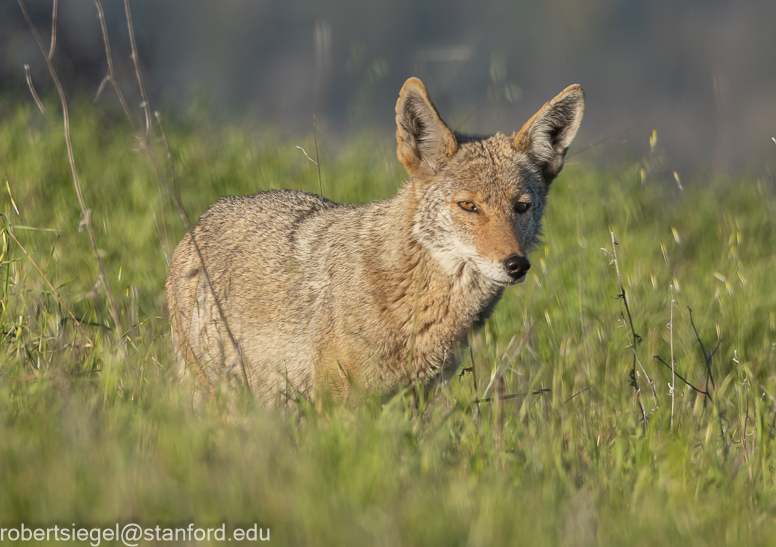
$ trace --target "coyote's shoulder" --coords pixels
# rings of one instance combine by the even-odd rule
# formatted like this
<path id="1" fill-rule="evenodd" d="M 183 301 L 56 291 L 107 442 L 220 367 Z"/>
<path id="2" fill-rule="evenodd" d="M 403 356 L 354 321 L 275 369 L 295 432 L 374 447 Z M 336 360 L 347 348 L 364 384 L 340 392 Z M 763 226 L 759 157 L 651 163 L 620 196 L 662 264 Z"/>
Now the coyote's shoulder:
<path id="1" fill-rule="evenodd" d="M 517 134 L 470 139 L 455 135 L 440 118 L 419 79 L 409 79 L 403 88 L 396 108 L 398 155 L 408 172 L 410 181 L 392 198 L 360 206 L 339 205 L 316 195 L 293 191 L 276 191 L 222 199 L 209 209 L 175 249 L 167 282 L 168 301 L 177 351 L 182 367 L 194 373 L 207 391 L 226 380 L 247 381 L 253 395 L 267 404 L 282 403 L 300 392 L 313 397 L 323 389 L 342 399 L 354 389 L 389 394 L 414 381 L 425 383 L 455 368 L 469 329 L 488 318 L 506 287 L 522 281 L 530 265 L 526 255 L 540 232 L 541 218 L 549 185 L 561 169 L 564 155 L 581 121 L 585 96 L 577 85 L 568 88 L 540 110 Z"/>

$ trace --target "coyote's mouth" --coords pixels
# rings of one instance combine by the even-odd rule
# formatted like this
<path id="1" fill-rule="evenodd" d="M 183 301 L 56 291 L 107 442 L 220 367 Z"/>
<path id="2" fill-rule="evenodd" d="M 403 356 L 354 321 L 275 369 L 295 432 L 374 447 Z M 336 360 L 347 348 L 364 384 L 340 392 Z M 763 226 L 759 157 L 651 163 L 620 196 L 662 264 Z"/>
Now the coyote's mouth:
<path id="1" fill-rule="evenodd" d="M 489 276 L 483 274 L 489 281 L 501 287 L 506 287 L 511 286 L 522 283 L 526 280 L 526 274 L 517 279 L 511 279 L 507 280 L 499 279 L 495 279 Z"/>
<path id="2" fill-rule="evenodd" d="M 525 282 L 526 274 L 519 278 L 515 279 L 507 275 L 506 274 L 500 264 L 496 265 L 488 263 L 484 263 L 475 259 L 469 258 L 467 261 L 473 268 L 476 271 L 489 282 L 500 287 L 506 287 Z"/>
<path id="3" fill-rule="evenodd" d="M 511 279 L 507 282 L 503 283 L 504 286 L 512 286 L 518 284 L 523 283 L 526 279 L 527 274 L 525 274 L 521 277 L 516 279 Z"/>

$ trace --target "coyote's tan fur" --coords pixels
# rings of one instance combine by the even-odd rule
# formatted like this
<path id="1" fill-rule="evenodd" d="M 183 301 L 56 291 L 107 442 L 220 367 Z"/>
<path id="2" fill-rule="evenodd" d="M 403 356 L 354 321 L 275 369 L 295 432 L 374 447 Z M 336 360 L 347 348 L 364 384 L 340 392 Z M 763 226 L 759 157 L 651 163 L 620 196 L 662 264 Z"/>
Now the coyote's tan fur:
<path id="1" fill-rule="evenodd" d="M 523 281 L 530 264 L 526 256 L 537 239 L 549 185 L 562 169 L 564 157 L 582 119 L 585 97 L 580 86 L 570 86 L 536 113 L 517 133 L 482 138 L 457 135 L 443 122 L 419 79 L 411 78 L 403 86 L 396 107 L 398 155 L 410 178 L 393 198 L 360 206 L 341 205 L 311 194 L 294 191 L 271 191 L 244 197 L 226 197 L 213 205 L 176 247 L 167 282 L 167 297 L 181 373 L 191 371 L 206 388 L 221 384 L 225 377 L 247 383 L 258 401 L 274 406 L 301 392 L 313 398 L 324 389 L 340 400 L 354 390 L 391 394 L 415 381 L 426 384 L 441 374 L 454 371 L 469 330 L 487 320 L 507 286 Z"/>

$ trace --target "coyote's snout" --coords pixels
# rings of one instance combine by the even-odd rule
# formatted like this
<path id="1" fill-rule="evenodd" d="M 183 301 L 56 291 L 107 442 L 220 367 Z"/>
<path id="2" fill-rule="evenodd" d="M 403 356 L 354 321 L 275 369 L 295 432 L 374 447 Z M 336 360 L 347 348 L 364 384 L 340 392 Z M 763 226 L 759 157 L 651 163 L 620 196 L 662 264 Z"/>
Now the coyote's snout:
<path id="1" fill-rule="evenodd" d="M 549 185 L 562 169 L 565 154 L 579 127 L 585 107 L 582 87 L 570 86 L 542 108 L 516 133 L 485 138 L 454 134 L 442 120 L 419 79 L 411 78 L 403 86 L 396 107 L 398 155 L 410 178 L 393 198 L 360 206 L 341 205 L 305 192 L 271 191 L 250 196 L 223 198 L 209 209 L 176 247 L 167 282 L 167 296 L 180 372 L 193 372 L 206 391 L 222 385 L 225 378 L 247 383 L 256 399 L 270 405 L 283 404 L 300 392 L 314 398 L 323 389 L 342 399 L 355 389 L 389 394 L 417 380 L 425 384 L 443 372 L 455 370 L 470 327 L 486 321 L 507 286 L 523 281 L 531 265 L 527 256 L 539 233 Z"/>

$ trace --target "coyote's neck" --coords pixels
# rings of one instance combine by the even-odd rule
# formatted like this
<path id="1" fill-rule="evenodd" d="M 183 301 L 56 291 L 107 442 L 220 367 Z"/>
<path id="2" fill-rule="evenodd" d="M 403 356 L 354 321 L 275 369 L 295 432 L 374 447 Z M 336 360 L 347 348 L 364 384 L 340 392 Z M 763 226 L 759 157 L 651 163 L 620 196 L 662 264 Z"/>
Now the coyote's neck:
<path id="1" fill-rule="evenodd" d="M 398 228 L 382 234 L 382 256 L 386 258 L 373 273 L 381 279 L 375 286 L 381 287 L 380 299 L 385 304 L 384 313 L 388 314 L 386 324 L 398 329 L 392 337 L 398 344 L 394 346 L 401 366 L 406 366 L 408 354 L 414 363 L 413 378 L 423 378 L 435 374 L 440 368 L 457 365 L 457 352 L 466 341 L 467 333 L 473 325 L 480 324 L 489 316 L 502 294 L 503 288 L 484 277 L 472 264 L 464 260 L 442 260 L 420 242 L 414 234 L 416 202 L 411 192 L 405 186 L 396 197 L 388 201 L 387 215 L 391 217 L 387 224 Z"/>

